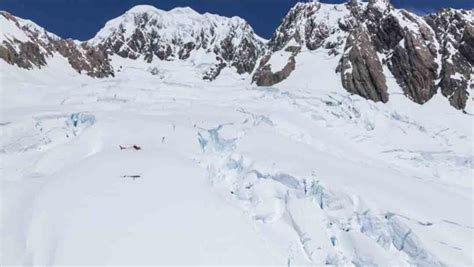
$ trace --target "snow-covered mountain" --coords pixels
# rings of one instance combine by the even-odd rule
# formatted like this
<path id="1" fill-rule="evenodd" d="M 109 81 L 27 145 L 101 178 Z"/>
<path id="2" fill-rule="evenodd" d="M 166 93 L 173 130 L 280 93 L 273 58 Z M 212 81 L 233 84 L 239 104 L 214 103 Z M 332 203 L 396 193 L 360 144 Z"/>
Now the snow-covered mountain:
<path id="1" fill-rule="evenodd" d="M 339 59 L 339 65 L 330 67 L 339 74 L 338 80 L 347 91 L 375 101 L 388 102 L 390 97 L 389 87 L 400 87 L 404 94 L 416 103 L 423 104 L 430 100 L 435 94 L 440 93 L 449 99 L 449 103 L 457 109 L 465 110 L 473 88 L 474 36 L 474 11 L 446 9 L 425 17 L 421 17 L 407 11 L 394 8 L 387 0 L 371 0 L 367 2 L 352 0 L 344 4 L 329 4 L 314 2 L 299 3 L 291 9 L 268 43 L 256 35 L 248 23 L 237 17 L 230 18 L 209 14 L 200 14 L 189 8 L 176 8 L 167 12 L 148 5 L 137 6 L 107 23 L 92 40 L 81 42 L 62 39 L 32 23 L 2 12 L 2 43 L 0 47 L 0 57 L 10 63 L 23 68 L 40 67 L 46 64 L 46 58 L 58 53 L 67 58 L 74 69 L 94 77 L 111 77 L 124 66 L 115 64 L 111 58 L 115 55 L 125 58 L 153 63 L 158 60 L 190 60 L 201 67 L 203 79 L 214 80 L 225 67 L 232 68 L 239 74 L 253 73 L 253 82 L 260 86 L 271 86 L 288 78 L 293 71 L 299 72 L 297 56 L 304 50 L 319 51 Z M 309 77 L 315 82 L 326 78 L 317 72 Z M 315 65 L 321 64 L 320 60 L 313 60 Z M 305 64 L 305 68 L 312 68 L 311 64 Z"/>
<path id="2" fill-rule="evenodd" d="M 123 15 L 108 22 L 97 34 L 93 39 L 85 42 L 66 40 L 48 32 L 32 22 L 18 18 L 4 11 L 1 12 L 2 26 L 2 43 L 0 47 L 0 57 L 9 63 L 24 68 L 40 67 L 47 64 L 47 58 L 56 53 L 67 58 L 73 68 L 79 72 L 84 72 L 93 77 L 107 77 L 112 76 L 119 70 L 111 61 L 110 57 L 116 55 L 133 60 L 143 60 L 149 63 L 158 60 L 187 60 L 192 52 L 203 54 L 195 64 L 207 63 L 209 67 L 203 74 L 203 79 L 214 80 L 225 67 L 234 68 L 239 74 L 252 72 L 259 57 L 264 51 L 264 41 L 255 34 L 249 24 L 237 17 L 230 18 L 209 14 L 200 14 L 189 8 L 178 8 L 168 11 L 164 11 L 148 5 L 140 5 L 132 8 Z"/>
<path id="3" fill-rule="evenodd" d="M 384 1 L 351 1 L 345 4 L 301 3 L 292 8 L 270 41 L 261 40 L 242 19 L 195 13 L 186 7 L 164 12 L 149 6 L 138 6 L 110 22 L 91 40 L 83 42 L 63 39 L 26 20 L 2 12 L 0 16 L 0 180 L 0 265 L 236 265 L 319 266 L 473 266 L 473 173 L 474 169 L 472 99 L 466 99 L 465 113 L 450 107 L 464 96 L 464 82 L 473 83 L 466 71 L 472 71 L 471 11 L 444 10 L 422 18 L 394 8 Z M 412 70 L 414 82 L 404 76 L 406 68 Z M 442 86 L 434 95 L 431 84 Z"/>
<path id="4" fill-rule="evenodd" d="M 93 77 L 107 77 L 113 75 L 113 70 L 105 53 L 98 49 L 90 46 L 85 43 L 81 43 L 70 39 L 66 40 L 46 31 L 46 30 L 29 20 L 21 19 L 12 15 L 5 11 L 0 11 L 0 58 L 8 63 L 18 67 L 27 69 L 40 68 L 48 64 L 48 60 L 58 56 L 66 58 L 72 68 L 80 73 L 84 73 Z"/>
<path id="5" fill-rule="evenodd" d="M 298 71 L 298 67 L 290 67 L 299 63 L 295 58 L 302 50 L 317 51 L 339 58 L 339 63 L 336 69 L 340 74 L 340 79 L 344 88 L 350 92 L 375 101 L 388 102 L 390 97 L 389 87 L 400 86 L 406 96 L 417 103 L 422 104 L 428 101 L 439 91 L 448 98 L 451 105 L 459 109 L 465 109 L 473 88 L 473 52 L 474 11 L 446 9 L 425 17 L 421 17 L 407 11 L 394 8 L 387 0 L 372 0 L 365 2 L 354 0 L 344 4 L 328 4 L 316 2 L 299 3 L 290 10 L 268 44 L 271 52 L 263 58 L 253 80 L 260 85 L 273 85 L 287 78 L 292 71 Z M 281 67 L 276 69 L 270 68 L 272 58 L 281 56 L 286 50 L 286 64 L 280 63 Z M 325 77 L 315 72 L 312 76 L 314 82 Z M 386 80 L 390 77 L 394 77 L 396 82 L 393 86 Z M 306 63 L 305 67 L 312 68 Z"/>
<path id="6" fill-rule="evenodd" d="M 148 62 L 155 60 L 184 60 L 190 57 L 191 52 L 202 50 L 213 55 L 216 60 L 214 73 L 208 73 L 207 79 L 214 79 L 224 66 L 235 67 L 238 73 L 249 73 L 253 71 L 258 58 L 262 53 L 264 45 L 261 38 L 256 35 L 248 23 L 237 17 L 229 18 L 206 13 L 202 15 L 189 8 L 176 8 L 167 12 L 142 4 L 131 9 L 123 15 L 108 22 L 89 43 L 99 47 L 111 54 L 116 54 L 126 58 L 136 59 L 141 57 Z"/>

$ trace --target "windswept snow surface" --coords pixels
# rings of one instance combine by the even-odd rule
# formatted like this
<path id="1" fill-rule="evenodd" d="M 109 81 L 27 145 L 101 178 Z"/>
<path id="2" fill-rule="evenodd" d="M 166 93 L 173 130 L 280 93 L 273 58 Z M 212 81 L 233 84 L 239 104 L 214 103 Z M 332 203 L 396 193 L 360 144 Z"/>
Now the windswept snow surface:
<path id="1" fill-rule="evenodd" d="M 123 67 L 114 79 L 94 79 L 69 72 L 61 60 L 35 71 L 21 70 L 1 62 L 0 90 L 1 265 L 118 264 L 218 264 L 376 266 L 472 266 L 473 212 L 472 182 L 473 140 L 473 117 L 451 108 L 440 95 L 422 107 L 412 102 L 402 95 L 392 94 L 389 104 L 376 103 L 350 95 L 333 83 L 335 61 L 322 53 L 303 52 L 297 57 L 298 71 L 277 87 L 257 87 L 250 85 L 250 78 L 226 70 L 212 83 L 202 81 L 200 68 L 191 61 L 155 62 L 158 75 L 152 75 L 142 60 L 113 62 Z M 300 67 L 314 60 L 324 62 L 317 69 Z M 119 145 L 139 145 L 142 150 L 120 150 Z M 314 71 L 327 80 L 311 81 Z M 124 177 L 138 175 L 136 179 Z"/>

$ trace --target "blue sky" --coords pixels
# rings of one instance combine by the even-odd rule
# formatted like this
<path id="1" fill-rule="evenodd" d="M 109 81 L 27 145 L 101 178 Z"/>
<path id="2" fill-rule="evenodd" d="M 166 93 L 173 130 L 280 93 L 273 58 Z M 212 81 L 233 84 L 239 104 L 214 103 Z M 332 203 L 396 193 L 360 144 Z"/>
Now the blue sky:
<path id="1" fill-rule="evenodd" d="M 153 5 L 161 9 L 168 10 L 178 6 L 189 6 L 201 13 L 208 12 L 228 16 L 239 16 L 247 20 L 259 35 L 268 39 L 289 9 L 298 1 L 294 0 L 0 0 L 0 9 L 8 11 L 17 16 L 30 19 L 52 32 L 62 37 L 83 40 L 91 39 L 95 34 L 109 19 L 119 16 L 132 7 L 139 4 L 148 4 Z M 391 0 L 396 7 L 407 9 L 419 14 L 429 13 L 444 7 L 462 8 L 469 9 L 474 8 L 474 0 Z M 321 0 L 321 2 L 332 3 L 347 2 L 344 0 Z"/>

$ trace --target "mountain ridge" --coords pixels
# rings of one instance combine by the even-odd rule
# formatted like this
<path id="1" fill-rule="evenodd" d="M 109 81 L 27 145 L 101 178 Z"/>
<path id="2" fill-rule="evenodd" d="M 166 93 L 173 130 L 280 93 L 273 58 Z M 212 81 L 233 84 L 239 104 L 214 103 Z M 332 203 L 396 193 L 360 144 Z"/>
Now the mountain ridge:
<path id="1" fill-rule="evenodd" d="M 150 5 L 140 5 L 133 7 L 122 15 L 107 22 L 94 38 L 82 42 L 63 39 L 46 31 L 38 26 L 29 31 L 23 20 L 4 11 L 0 13 L 2 20 L 13 21 L 21 31 L 26 31 L 29 40 L 21 40 L 2 37 L 0 48 L 0 57 L 8 63 L 29 69 L 46 65 L 46 59 L 56 53 L 65 57 L 76 71 L 96 78 L 113 77 L 118 70 L 111 65 L 111 56 L 115 55 L 133 60 L 141 59 L 150 64 L 154 60 L 186 60 L 193 53 L 201 51 L 213 58 L 208 69 L 202 75 L 202 79 L 213 81 L 224 68 L 231 68 L 239 74 L 249 73 L 257 86 L 270 86 L 282 82 L 299 69 L 296 58 L 302 49 L 312 51 L 327 51 L 328 56 L 339 57 L 339 63 L 335 71 L 340 74 L 340 83 L 346 91 L 374 101 L 388 102 L 390 97 L 387 82 L 387 75 L 393 75 L 406 96 L 418 104 L 423 104 L 439 92 L 449 99 L 450 105 L 464 111 L 474 86 L 472 68 L 474 57 L 474 31 L 472 10 L 443 9 L 435 14 L 419 16 L 402 9 L 397 9 L 386 0 L 372 0 L 368 2 L 352 0 L 342 4 L 329 4 L 317 2 L 299 2 L 291 9 L 268 42 L 257 35 L 246 21 L 238 17 L 229 18 L 207 13 L 201 14 L 188 7 L 179 7 L 166 12 Z M 276 52 L 284 49 L 289 51 L 287 62 L 277 69 L 268 62 Z"/>
<path id="2" fill-rule="evenodd" d="M 451 105 L 458 109 L 464 109 L 469 98 L 469 90 L 473 90 L 472 73 L 472 61 L 474 44 L 472 40 L 473 24 L 473 11 L 447 9 L 432 15 L 421 17 L 402 9 L 396 9 L 387 0 L 372 0 L 367 3 L 355 0 L 342 4 L 324 4 L 317 2 L 298 3 L 289 12 L 269 42 L 269 50 L 274 52 L 282 49 L 293 39 L 297 44 L 290 50 L 297 51 L 304 49 L 311 51 L 326 50 L 328 55 L 341 56 L 336 70 L 340 75 L 342 86 L 348 91 L 374 101 L 389 102 L 389 96 L 386 78 L 392 74 L 406 96 L 418 104 L 423 104 L 430 100 L 441 88 L 441 93 L 449 99 Z M 253 80 L 259 85 L 269 86 L 279 83 L 288 77 L 295 68 L 286 68 L 284 75 L 270 71 L 265 61 L 271 59 L 272 52 L 262 60 Z M 287 66 L 295 65 L 295 57 L 299 52 L 289 55 Z"/>

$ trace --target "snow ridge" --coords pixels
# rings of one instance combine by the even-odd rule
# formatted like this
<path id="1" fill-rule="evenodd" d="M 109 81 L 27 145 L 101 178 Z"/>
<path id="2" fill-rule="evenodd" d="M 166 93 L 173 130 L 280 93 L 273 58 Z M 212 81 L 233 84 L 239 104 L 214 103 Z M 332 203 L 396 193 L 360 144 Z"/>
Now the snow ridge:
<path id="1" fill-rule="evenodd" d="M 98 46 L 112 54 L 117 54 L 123 57 L 135 59 L 140 57 L 149 63 L 156 59 L 163 60 L 187 60 L 194 52 L 202 50 L 209 54 L 213 54 L 216 59 L 213 68 L 218 70 L 212 76 L 204 75 L 205 79 L 214 80 L 224 67 L 235 67 L 239 74 L 252 72 L 258 58 L 262 53 L 264 48 L 263 40 L 256 35 L 248 23 L 239 17 L 229 18 L 211 14 L 200 14 L 188 7 L 180 8 L 175 8 L 169 11 L 160 10 L 151 6 L 141 5 L 131 9 L 124 14 L 108 22 L 88 43 L 94 46 Z"/>

